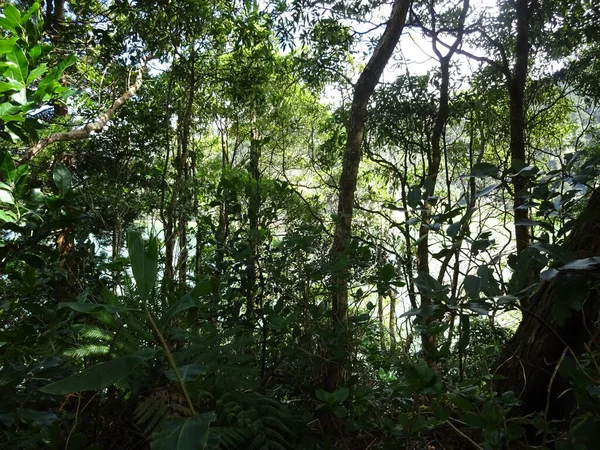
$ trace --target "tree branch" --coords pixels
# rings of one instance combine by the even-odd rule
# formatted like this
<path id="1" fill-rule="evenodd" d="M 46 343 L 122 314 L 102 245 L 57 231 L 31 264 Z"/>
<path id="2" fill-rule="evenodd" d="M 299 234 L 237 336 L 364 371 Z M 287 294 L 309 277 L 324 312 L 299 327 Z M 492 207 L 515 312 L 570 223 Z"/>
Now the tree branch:
<path id="1" fill-rule="evenodd" d="M 27 163 L 43 150 L 47 146 L 57 142 L 87 139 L 93 131 L 101 131 L 114 116 L 117 110 L 125 104 L 130 98 L 134 96 L 141 86 L 143 82 L 143 74 L 146 66 L 144 63 L 140 68 L 135 83 L 128 88 L 121 96 L 114 101 L 112 105 L 93 122 L 91 122 L 77 129 L 65 132 L 52 133 L 39 141 L 28 149 L 24 157 L 21 159 L 20 164 Z"/>

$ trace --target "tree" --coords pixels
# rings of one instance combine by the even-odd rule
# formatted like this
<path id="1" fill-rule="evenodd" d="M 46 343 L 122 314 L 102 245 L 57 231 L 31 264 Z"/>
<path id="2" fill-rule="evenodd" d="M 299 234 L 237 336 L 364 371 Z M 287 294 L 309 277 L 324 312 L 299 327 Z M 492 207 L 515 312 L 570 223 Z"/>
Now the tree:
<path id="1" fill-rule="evenodd" d="M 331 260 L 336 268 L 332 276 L 332 307 L 334 328 L 340 325 L 345 329 L 348 317 L 348 280 L 347 255 L 351 234 L 351 229 L 357 179 L 362 151 L 362 144 L 364 133 L 364 128 L 368 102 L 379 79 L 400 38 L 411 2 L 406 0 L 396 0 L 393 6 L 391 15 L 385 30 L 368 62 L 355 85 L 347 132 L 347 136 L 342 173 L 340 178 L 339 187 L 338 212 L 331 252 Z M 338 363 L 333 363 L 328 371 L 326 384 L 330 391 L 334 391 L 341 379 L 341 373 L 343 366 Z"/>

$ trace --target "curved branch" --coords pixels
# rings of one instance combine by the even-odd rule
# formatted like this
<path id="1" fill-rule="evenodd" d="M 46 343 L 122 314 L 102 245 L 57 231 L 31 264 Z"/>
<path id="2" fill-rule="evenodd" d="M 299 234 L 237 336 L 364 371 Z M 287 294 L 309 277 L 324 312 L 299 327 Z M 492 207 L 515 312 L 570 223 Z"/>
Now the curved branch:
<path id="1" fill-rule="evenodd" d="M 57 142 L 87 139 L 93 131 L 101 131 L 114 116 L 117 110 L 125 104 L 127 100 L 134 96 L 143 83 L 145 64 L 140 67 L 135 83 L 128 88 L 120 97 L 116 99 L 106 111 L 98 116 L 96 120 L 72 131 L 53 133 L 42 139 L 28 149 L 25 155 L 20 162 L 21 164 L 29 162 L 47 146 Z"/>

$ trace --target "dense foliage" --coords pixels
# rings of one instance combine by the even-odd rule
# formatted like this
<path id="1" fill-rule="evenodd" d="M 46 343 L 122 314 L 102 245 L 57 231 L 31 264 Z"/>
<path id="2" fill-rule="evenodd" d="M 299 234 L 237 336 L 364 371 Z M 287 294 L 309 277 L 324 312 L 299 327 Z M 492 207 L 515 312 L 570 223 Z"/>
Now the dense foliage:
<path id="1" fill-rule="evenodd" d="M 197 0 L 15 0 L 0 3 L 0 262 L 0 448 L 13 449 L 486 449 L 597 449 L 600 426 L 600 191 L 600 90 L 600 7 L 590 0 L 409 1 Z"/>

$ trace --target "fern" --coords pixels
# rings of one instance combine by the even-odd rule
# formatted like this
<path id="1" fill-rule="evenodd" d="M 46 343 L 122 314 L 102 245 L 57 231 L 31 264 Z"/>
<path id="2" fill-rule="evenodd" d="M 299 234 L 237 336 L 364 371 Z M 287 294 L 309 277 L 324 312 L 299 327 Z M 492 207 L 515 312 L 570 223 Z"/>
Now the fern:
<path id="1" fill-rule="evenodd" d="M 144 435 L 149 435 L 156 429 L 166 421 L 174 420 L 183 417 L 188 417 L 192 415 L 191 411 L 186 405 L 185 399 L 181 393 L 172 390 L 170 387 L 164 387 L 156 390 L 152 392 L 138 404 L 134 412 L 136 421 L 140 426 L 144 426 L 143 431 Z"/>
<path id="2" fill-rule="evenodd" d="M 284 450 L 292 448 L 293 433 L 289 427 L 292 421 L 292 416 L 288 409 L 276 400 L 255 392 L 227 392 L 220 400 L 222 407 L 221 416 L 230 426 L 221 428 L 216 427 L 210 432 L 219 434 L 221 447 L 212 448 L 268 450 Z M 238 429 L 237 433 L 229 430 Z"/>
<path id="3" fill-rule="evenodd" d="M 87 358 L 95 356 L 105 355 L 109 353 L 109 348 L 107 345 L 85 344 L 77 347 L 73 349 L 64 350 L 63 355 L 67 357 L 78 358 Z"/>

